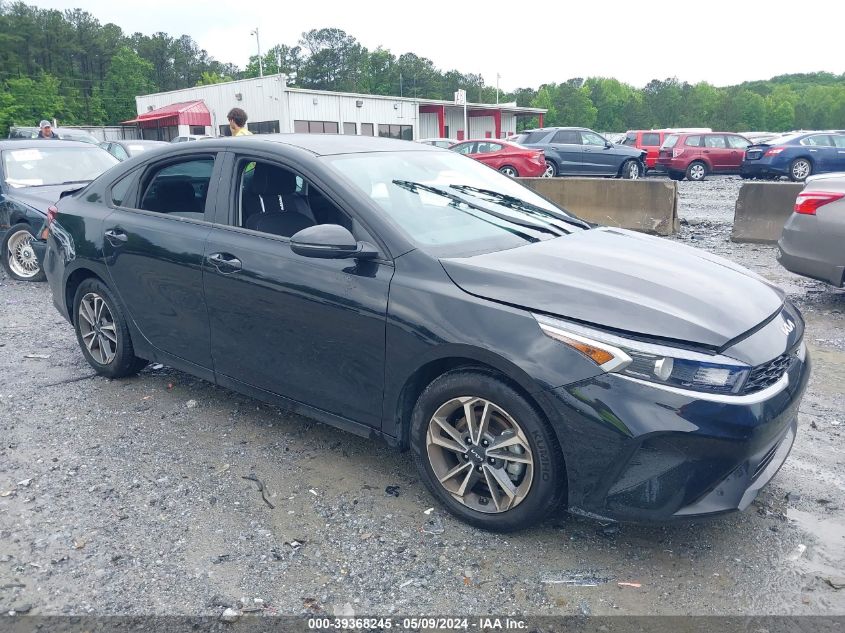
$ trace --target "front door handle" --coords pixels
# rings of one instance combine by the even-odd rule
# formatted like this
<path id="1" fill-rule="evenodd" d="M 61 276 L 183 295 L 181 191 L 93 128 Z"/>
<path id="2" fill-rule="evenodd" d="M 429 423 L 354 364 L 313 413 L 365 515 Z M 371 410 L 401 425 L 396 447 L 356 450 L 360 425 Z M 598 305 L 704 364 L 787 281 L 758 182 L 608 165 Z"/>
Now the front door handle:
<path id="1" fill-rule="evenodd" d="M 114 246 L 119 246 L 126 243 L 128 241 L 128 237 L 122 230 L 118 229 L 110 229 L 106 230 L 104 234 L 107 240 Z"/>
<path id="2" fill-rule="evenodd" d="M 206 259 L 220 272 L 226 274 L 240 271 L 242 267 L 241 261 L 237 258 L 230 254 L 224 253 L 213 253 Z"/>

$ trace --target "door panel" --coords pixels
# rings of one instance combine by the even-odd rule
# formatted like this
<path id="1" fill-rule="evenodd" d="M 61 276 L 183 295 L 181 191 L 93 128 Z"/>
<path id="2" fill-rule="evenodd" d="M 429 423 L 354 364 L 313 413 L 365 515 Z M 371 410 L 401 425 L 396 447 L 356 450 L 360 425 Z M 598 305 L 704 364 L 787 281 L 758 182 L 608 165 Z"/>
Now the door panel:
<path id="1" fill-rule="evenodd" d="M 618 171 L 618 167 L 617 162 L 619 158 L 611 149 L 606 147 L 605 140 L 597 134 L 587 131 L 582 131 L 580 134 L 582 141 L 582 167 L 583 173 L 591 175 L 615 175 Z"/>
<path id="2" fill-rule="evenodd" d="M 203 279 L 211 327 L 211 343 L 215 372 L 259 388 L 373 427 L 380 427 L 384 379 L 385 325 L 389 284 L 393 273 L 393 266 L 375 261 L 337 260 L 307 258 L 292 253 L 288 240 L 230 227 L 215 226 L 208 239 Z M 240 268 L 236 271 L 213 265 L 207 257 L 216 253 L 239 260 Z"/>

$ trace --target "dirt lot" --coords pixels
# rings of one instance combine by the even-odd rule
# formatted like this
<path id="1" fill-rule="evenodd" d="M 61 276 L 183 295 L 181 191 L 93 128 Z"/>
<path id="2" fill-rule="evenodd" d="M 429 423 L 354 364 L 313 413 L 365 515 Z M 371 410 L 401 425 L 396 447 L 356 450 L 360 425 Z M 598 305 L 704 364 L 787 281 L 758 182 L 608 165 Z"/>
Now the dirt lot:
<path id="1" fill-rule="evenodd" d="M 791 456 L 772 484 L 746 513 L 669 527 L 607 526 L 562 515 L 531 531 L 504 537 L 474 530 L 441 513 L 416 476 L 410 456 L 275 409 L 165 367 L 149 367 L 134 379 L 114 382 L 94 376 L 78 350 L 72 329 L 53 309 L 46 284 L 16 283 L 0 274 L 0 614 L 9 610 L 39 614 L 218 614 L 242 601 L 271 613 L 406 614 L 845 614 L 845 590 L 832 587 L 845 573 L 845 441 L 845 294 L 787 273 L 776 264 L 772 247 L 733 244 L 727 241 L 739 179 L 723 178 L 681 184 L 683 227 L 677 240 L 730 258 L 757 271 L 785 288 L 804 314 L 815 371 L 800 413 L 800 432 Z M 273 508 L 263 501 L 251 474 L 264 482 Z M 618 582 L 641 583 L 641 587 L 618 587 Z"/>

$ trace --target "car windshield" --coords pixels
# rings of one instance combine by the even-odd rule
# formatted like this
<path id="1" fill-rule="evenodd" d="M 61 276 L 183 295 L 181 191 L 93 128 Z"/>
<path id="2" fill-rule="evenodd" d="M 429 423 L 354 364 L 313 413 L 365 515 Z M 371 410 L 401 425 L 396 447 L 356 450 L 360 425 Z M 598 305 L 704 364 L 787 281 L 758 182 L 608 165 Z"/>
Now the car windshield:
<path id="1" fill-rule="evenodd" d="M 324 158 L 378 205 L 389 219 L 417 245 L 439 256 L 459 256 L 507 249 L 538 241 L 555 238 L 590 226 L 535 194 L 512 179 L 472 159 L 449 152 L 380 152 L 376 153 L 329 156 Z"/>
<path id="2" fill-rule="evenodd" d="M 12 187 L 42 186 L 91 181 L 111 167 L 119 162 L 114 156 L 96 146 L 86 147 L 72 147 L 60 146 L 59 142 L 43 141 L 44 147 L 3 150 L 2 155 L 3 171 L 5 182 Z"/>

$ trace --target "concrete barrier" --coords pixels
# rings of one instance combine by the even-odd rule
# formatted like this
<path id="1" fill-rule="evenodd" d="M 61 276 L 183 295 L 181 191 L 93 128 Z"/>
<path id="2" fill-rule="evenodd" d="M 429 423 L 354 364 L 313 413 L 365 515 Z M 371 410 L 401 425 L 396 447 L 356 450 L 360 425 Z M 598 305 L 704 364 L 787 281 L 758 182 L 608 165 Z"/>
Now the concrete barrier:
<path id="1" fill-rule="evenodd" d="M 780 237 L 784 224 L 793 211 L 795 200 L 804 185 L 800 183 L 747 182 L 742 184 L 736 203 L 734 220 L 731 237 L 733 242 L 776 243 Z"/>
<path id="2" fill-rule="evenodd" d="M 678 231 L 678 190 L 676 182 L 660 180 L 620 180 L 604 178 L 518 178 L 520 182 L 540 195 L 569 210 L 579 217 L 590 222 L 661 235 L 670 235 Z"/>

